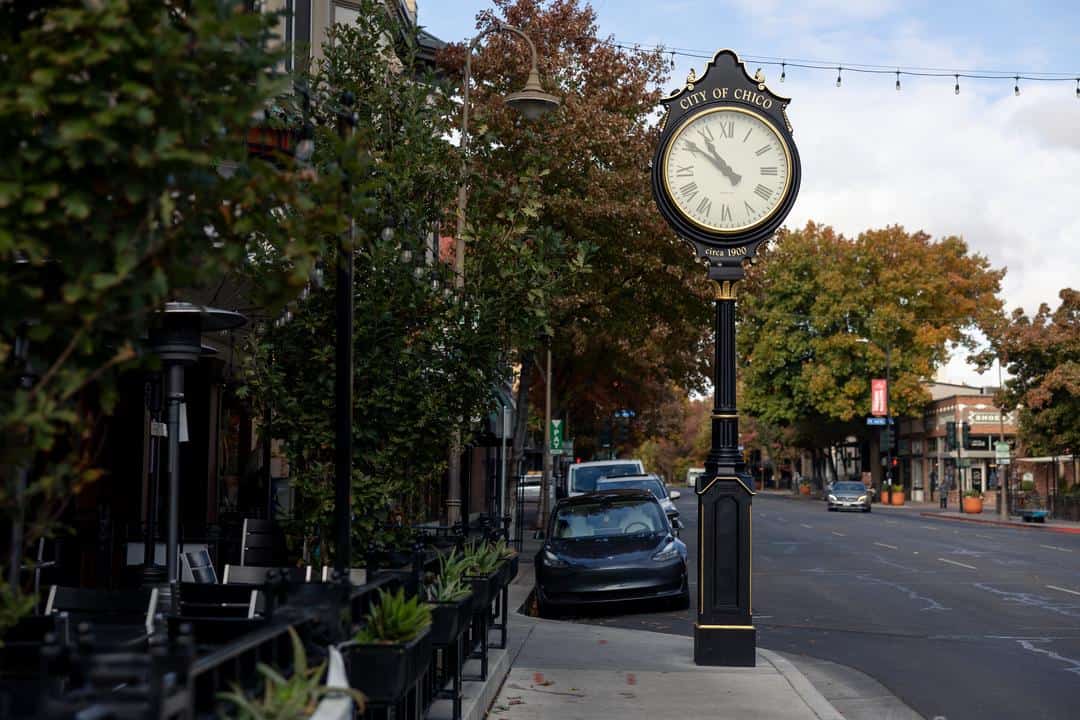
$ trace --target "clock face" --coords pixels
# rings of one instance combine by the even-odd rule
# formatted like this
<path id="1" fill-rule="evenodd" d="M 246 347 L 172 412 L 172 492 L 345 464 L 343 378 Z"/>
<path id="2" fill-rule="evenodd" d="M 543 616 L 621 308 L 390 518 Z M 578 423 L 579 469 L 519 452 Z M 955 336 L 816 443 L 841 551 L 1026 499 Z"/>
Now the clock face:
<path id="1" fill-rule="evenodd" d="M 669 142 L 663 158 L 662 172 L 667 194 L 689 222 L 708 231 L 731 234 L 748 230 L 766 221 L 778 208 L 789 192 L 791 181 L 791 161 L 786 142 L 772 124 L 757 114 L 737 108 L 724 107 L 704 111 L 683 124 Z"/>

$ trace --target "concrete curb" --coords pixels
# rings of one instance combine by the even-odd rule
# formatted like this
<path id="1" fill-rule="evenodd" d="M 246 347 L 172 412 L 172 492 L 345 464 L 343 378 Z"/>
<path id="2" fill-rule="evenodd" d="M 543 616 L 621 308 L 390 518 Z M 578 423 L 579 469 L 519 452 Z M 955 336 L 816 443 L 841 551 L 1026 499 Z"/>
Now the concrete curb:
<path id="1" fill-rule="evenodd" d="M 839 712 L 810 682 L 803 673 L 796 668 L 794 664 L 776 652 L 758 647 L 757 653 L 775 667 L 792 688 L 820 720 L 845 720 Z"/>
<path id="2" fill-rule="evenodd" d="M 512 658 L 509 649 L 490 649 L 489 654 L 489 662 L 488 675 L 485 681 L 468 681 L 463 682 L 462 720 L 484 720 L 490 707 L 500 691 L 504 682 L 510 671 Z M 427 716 L 428 720 L 449 720 L 452 716 L 452 702 L 444 699 L 434 702 Z M 479 660 L 469 660 L 465 666 L 465 673 L 470 674 L 479 673 Z"/>
<path id="3" fill-rule="evenodd" d="M 948 516 L 933 512 L 919 512 L 921 517 L 945 521 L 956 521 L 1021 529 L 1034 530 L 1064 534 L 1080 534 L 1080 527 L 1074 528 L 1056 526 L 1037 523 L 1026 523 L 957 516 Z"/>

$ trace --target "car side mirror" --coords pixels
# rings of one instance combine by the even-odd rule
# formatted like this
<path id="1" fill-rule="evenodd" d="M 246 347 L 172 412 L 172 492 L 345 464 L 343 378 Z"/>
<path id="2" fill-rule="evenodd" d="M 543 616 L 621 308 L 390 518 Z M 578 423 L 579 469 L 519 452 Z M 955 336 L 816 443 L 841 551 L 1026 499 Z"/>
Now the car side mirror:
<path id="1" fill-rule="evenodd" d="M 672 500 L 676 500 L 680 498 L 681 497 L 681 493 L 677 490 L 671 490 L 669 493 L 669 498 Z"/>

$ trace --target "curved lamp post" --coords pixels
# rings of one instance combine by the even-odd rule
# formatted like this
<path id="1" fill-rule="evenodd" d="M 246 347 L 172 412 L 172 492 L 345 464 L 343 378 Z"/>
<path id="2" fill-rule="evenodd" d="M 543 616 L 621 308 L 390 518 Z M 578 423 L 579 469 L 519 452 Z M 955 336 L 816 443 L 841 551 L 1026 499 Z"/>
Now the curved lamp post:
<path id="1" fill-rule="evenodd" d="M 471 59 L 473 51 L 484 37 L 495 32 L 506 32 L 520 36 L 528 45 L 531 57 L 531 69 L 525 85 L 521 90 L 506 96 L 504 102 L 522 113 L 527 120 L 535 120 L 557 108 L 560 102 L 559 98 L 543 91 L 539 78 L 536 48 L 532 40 L 521 29 L 496 19 L 495 24 L 479 33 L 468 45 L 464 70 L 461 133 L 460 147 L 462 152 L 461 174 L 457 200 L 457 224 L 455 240 L 455 258 L 454 262 L 455 288 L 460 290 L 464 285 L 465 242 L 464 237 L 466 211 L 468 199 L 467 185 L 469 172 L 468 160 Z M 451 442 L 452 446 L 448 469 L 449 481 L 447 504 L 448 524 L 455 524 L 460 518 L 461 497 L 460 492 L 460 431 L 455 430 Z"/>

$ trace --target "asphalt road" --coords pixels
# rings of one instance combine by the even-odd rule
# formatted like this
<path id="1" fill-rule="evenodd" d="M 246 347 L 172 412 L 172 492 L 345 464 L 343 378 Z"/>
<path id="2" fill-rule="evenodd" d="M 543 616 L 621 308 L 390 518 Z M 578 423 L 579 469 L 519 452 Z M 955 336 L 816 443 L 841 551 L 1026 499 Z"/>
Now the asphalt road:
<path id="1" fill-rule="evenodd" d="M 924 717 L 951 720 L 1005 718 L 1080 718 L 1080 536 L 927 519 L 912 511 L 877 509 L 871 514 L 828 513 L 823 503 L 757 495 L 754 500 L 753 599 L 760 647 L 819 658 L 855 668 L 873 677 Z M 578 621 L 691 635 L 693 612 L 656 612 L 652 608 L 626 607 Z M 696 507 L 692 491 L 676 501 L 688 526 L 682 534 L 690 546 L 690 568 L 695 567 Z"/>

